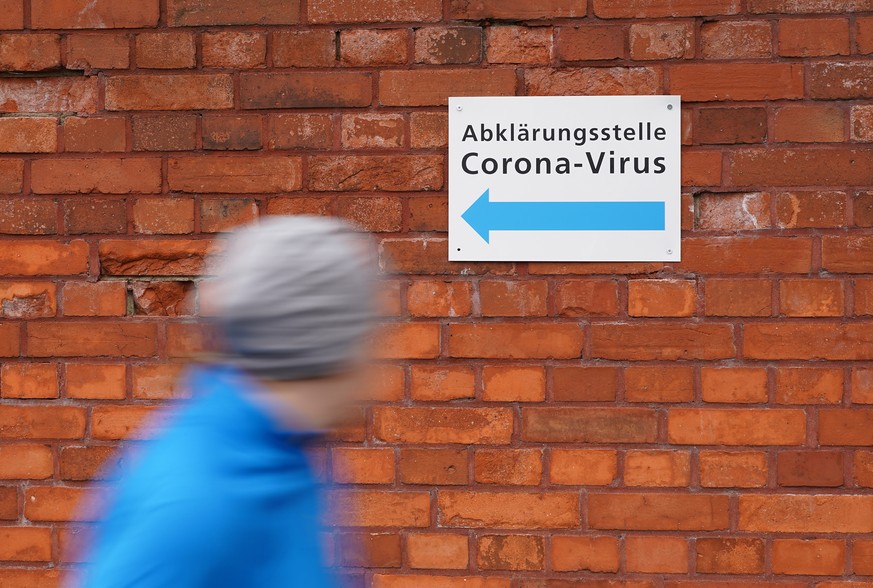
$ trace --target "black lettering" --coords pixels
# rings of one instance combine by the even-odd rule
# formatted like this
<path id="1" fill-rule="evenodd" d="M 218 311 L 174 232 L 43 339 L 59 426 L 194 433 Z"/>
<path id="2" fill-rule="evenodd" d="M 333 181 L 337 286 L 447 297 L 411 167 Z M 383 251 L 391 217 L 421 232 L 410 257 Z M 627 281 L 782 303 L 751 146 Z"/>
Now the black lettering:
<path id="1" fill-rule="evenodd" d="M 467 125 L 463 136 L 462 141 L 466 141 L 469 138 L 474 141 L 478 140 L 472 125 Z"/>
<path id="2" fill-rule="evenodd" d="M 538 174 L 544 173 L 549 174 L 551 173 L 551 160 L 548 158 L 536 158 L 535 163 L 536 165 L 536 169 L 535 173 Z M 545 168 L 545 171 L 542 169 Z"/>
<path id="3" fill-rule="evenodd" d="M 595 163 L 590 151 L 585 153 L 588 160 L 589 165 L 593 173 L 598 174 L 602 165 L 605 154 L 604 152 L 601 152 L 599 158 L 596 163 Z"/>
<path id="4" fill-rule="evenodd" d="M 570 162 L 568 158 L 562 158 L 558 158 L 557 162 L 556 171 L 557 174 L 570 174 Z"/>
<path id="5" fill-rule="evenodd" d="M 640 174 L 645 174 L 649 173 L 649 157 L 640 158 L 635 156 L 634 161 L 634 169 L 635 173 Z M 641 159 L 644 164 L 645 165 L 641 168 L 639 164 Z"/>
<path id="6" fill-rule="evenodd" d="M 482 171 L 488 175 L 492 175 L 497 172 L 498 167 L 498 163 L 495 159 L 491 158 L 485 158 L 482 163 Z"/>
<path id="7" fill-rule="evenodd" d="M 468 160 L 472 157 L 478 157 L 478 152 L 472 152 L 464 155 L 462 159 L 462 168 L 465 173 L 472 175 L 477 175 L 478 171 L 473 170 L 469 169 L 467 164 Z"/>
<path id="8" fill-rule="evenodd" d="M 517 173 L 523 175 L 528 173 L 531 171 L 532 165 L 530 160 L 526 158 L 520 158 L 515 161 L 515 169 Z M 527 167 L 522 170 L 522 164 Z"/>
<path id="9" fill-rule="evenodd" d="M 656 157 L 654 160 L 654 167 L 655 165 L 654 172 L 656 174 L 663 174 L 666 170 L 664 163 L 665 157 Z"/>
<path id="10" fill-rule="evenodd" d="M 666 136 L 666 132 L 664 128 L 660 127 L 659 127 L 655 129 L 654 133 L 654 137 L 658 140 L 664 140 Z"/>

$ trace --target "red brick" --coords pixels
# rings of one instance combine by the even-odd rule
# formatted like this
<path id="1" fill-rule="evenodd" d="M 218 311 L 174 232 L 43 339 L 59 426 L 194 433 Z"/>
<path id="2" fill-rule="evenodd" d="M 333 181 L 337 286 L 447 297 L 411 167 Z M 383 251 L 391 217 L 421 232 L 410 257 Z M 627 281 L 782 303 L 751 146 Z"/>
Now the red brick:
<path id="1" fill-rule="evenodd" d="M 273 65 L 277 67 L 328 67 L 334 65 L 336 61 L 336 32 L 328 29 L 313 29 L 298 31 L 282 31 L 273 33 L 272 40 L 272 47 Z"/>
<path id="2" fill-rule="evenodd" d="M 702 1 L 688 0 L 645 0 L 641 2 L 627 3 L 620 0 L 594 0 L 594 13 L 601 18 L 645 18 L 668 17 L 706 16 L 737 14 L 740 10 L 740 2 L 736 0 L 706 0 Z"/>
<path id="3" fill-rule="evenodd" d="M 537 68 L 525 70 L 524 79 L 524 94 L 533 96 L 548 95 L 639 95 L 656 94 L 662 92 L 661 70 L 651 67 L 579 67 L 566 69 Z"/>
<path id="4" fill-rule="evenodd" d="M 762 451 L 736 451 L 702 450 L 699 455 L 699 475 L 701 487 L 736 487 L 743 488 L 762 487 L 766 486 L 768 479 L 768 469 L 767 454 Z"/>
<path id="5" fill-rule="evenodd" d="M 416 400 L 429 401 L 443 401 L 474 397 L 475 391 L 475 379 L 472 369 L 467 367 L 413 366 L 411 373 L 411 397 Z"/>
<path id="6" fill-rule="evenodd" d="M 686 280 L 631 280 L 628 284 L 628 315 L 638 317 L 683 317 L 692 316 L 695 312 L 697 296 L 695 282 Z"/>
<path id="7" fill-rule="evenodd" d="M 137 440 L 150 439 L 162 427 L 155 417 L 157 408 L 150 406 L 119 406 L 104 405 L 95 407 L 92 411 L 91 433 L 94 439 L 101 440 L 109 440 L 130 439 Z"/>
<path id="8" fill-rule="evenodd" d="M 64 285 L 63 292 L 63 311 L 65 316 L 125 316 L 127 309 L 127 290 L 125 282 L 113 281 L 103 281 L 101 282 L 69 282 Z"/>
<path id="9" fill-rule="evenodd" d="M 48 275 L 71 275 L 82 274 L 88 270 L 88 244 L 81 240 L 74 240 L 65 244 L 50 241 L 22 240 L 13 241 L 5 240 L 0 245 L 0 275 L 16 275 L 25 276 Z"/>
<path id="10" fill-rule="evenodd" d="M 867 540 L 856 540 L 852 542 L 852 571 L 861 575 L 873 575 L 873 541 Z"/>
<path id="11" fill-rule="evenodd" d="M 210 199 L 201 201 L 201 232 L 205 233 L 226 232 L 242 225 L 248 224 L 258 219 L 258 207 L 256 201 L 249 199 Z"/>
<path id="12" fill-rule="evenodd" d="M 197 124 L 197 116 L 181 114 L 179 115 L 141 115 L 132 117 L 132 127 L 133 147 L 134 151 L 170 151 L 193 150 L 196 144 Z"/>
<path id="13" fill-rule="evenodd" d="M 696 197 L 697 211 L 695 220 L 696 228 L 705 230 L 728 231 L 748 230 L 766 228 L 771 227 L 770 212 L 770 194 L 759 192 L 728 194 L 721 193 L 717 194 L 705 193 Z"/>
<path id="14" fill-rule="evenodd" d="M 479 287 L 479 296 L 482 316 L 545 316 L 547 312 L 548 284 L 544 281 L 534 281 L 530 280 L 524 282 L 512 281 L 481 281 Z"/>
<path id="15" fill-rule="evenodd" d="M 766 58 L 771 56 L 772 50 L 772 27 L 769 21 L 737 20 L 735 21 L 719 21 L 704 23 L 701 29 L 701 37 L 702 57 L 706 59 L 735 59 Z"/>
<path id="16" fill-rule="evenodd" d="M 400 148 L 404 146 L 406 134 L 406 121 L 403 115 L 395 114 L 368 114 L 343 115 L 341 126 L 341 138 L 343 147 L 353 149 L 373 149 Z"/>
<path id="17" fill-rule="evenodd" d="M 681 167 L 682 186 L 717 186 L 722 184 L 722 153 L 718 151 L 689 151 L 683 152 Z"/>
<path id="18" fill-rule="evenodd" d="M 623 25 L 584 25 L 573 28 L 559 28 L 556 46 L 558 59 L 564 61 L 610 60 L 624 58 L 627 33 L 627 28 Z"/>
<path id="19" fill-rule="evenodd" d="M 432 323 L 396 323 L 382 326 L 374 344 L 378 357 L 382 359 L 431 359 L 437 357 L 440 352 L 440 325 Z"/>
<path id="20" fill-rule="evenodd" d="M 484 70 L 464 69 L 444 70 L 388 70 L 380 72 L 379 83 L 379 91 L 380 103 L 384 106 L 446 106 L 449 96 L 473 96 L 514 95 L 516 83 L 515 71 L 507 69 L 488 69 Z"/>
<path id="21" fill-rule="evenodd" d="M 108 400 L 125 399 L 126 381 L 126 367 L 122 364 L 103 364 L 69 363 L 66 366 L 66 396 L 70 398 Z"/>
<path id="22" fill-rule="evenodd" d="M 193 68 L 196 64 L 196 50 L 194 34 L 189 32 L 153 32 L 149 33 L 141 33 L 136 36 L 135 46 L 137 67 L 149 69 L 170 69 Z"/>
<path id="23" fill-rule="evenodd" d="M 448 224 L 448 201 L 446 196 L 419 196 L 409 200 L 409 217 L 408 222 L 410 231 L 421 231 L 425 232 L 436 231 L 446 232 Z"/>
<path id="24" fill-rule="evenodd" d="M 844 540 L 824 539 L 775 539 L 773 543 L 772 565 L 774 574 L 815 575 L 839 575 L 844 572 L 846 557 L 846 546 Z"/>
<path id="25" fill-rule="evenodd" d="M 383 239 L 380 245 L 380 261 L 384 272 L 393 273 L 423 275 L 440 275 L 444 274 L 465 275 L 473 275 L 491 273 L 498 275 L 504 275 L 510 273 L 513 265 L 502 263 L 487 264 L 471 263 L 458 263 L 448 262 L 448 244 L 445 238 L 424 237 L 426 238 L 411 238 Z"/>
<path id="26" fill-rule="evenodd" d="M 52 560 L 52 536 L 51 529 L 47 527 L 0 527 L 0 560 L 22 562 L 47 562 Z"/>
<path id="27" fill-rule="evenodd" d="M 830 105 L 815 105 L 813 106 L 788 106 L 778 109 L 775 114 L 775 140 L 781 142 L 844 142 L 844 124 L 845 114 L 842 108 Z"/>
<path id="28" fill-rule="evenodd" d="M 24 25 L 24 13 L 23 0 L 12 0 L 4 6 L 4 11 L 0 19 L 0 29 L 23 29 Z"/>
<path id="29" fill-rule="evenodd" d="M 691 464 L 690 453 L 676 450 L 656 451 L 644 451 L 632 450 L 625 454 L 623 483 L 629 487 L 686 487 L 690 484 L 691 476 Z"/>
<path id="30" fill-rule="evenodd" d="M 580 525 L 578 494 L 566 492 L 537 493 L 505 492 L 483 492 L 443 490 L 439 492 L 439 518 L 441 526 L 471 528 L 544 529 L 574 528 Z"/>
<path id="31" fill-rule="evenodd" d="M 112 475 L 107 466 L 111 465 L 116 467 L 121 460 L 116 448 L 108 446 L 90 446 L 86 447 L 68 446 L 61 450 L 59 459 L 60 467 L 60 476 L 62 480 L 87 481 L 106 479 Z"/>
<path id="32" fill-rule="evenodd" d="M 183 398 L 188 396 L 188 391 L 182 378 L 184 364 L 146 364 L 132 366 L 132 382 L 134 398 L 159 399 Z"/>
<path id="33" fill-rule="evenodd" d="M 217 333 L 207 323 L 170 323 L 167 327 L 167 355 L 172 358 L 183 358 L 189 360 L 205 353 L 215 353 L 217 349 Z"/>
<path id="34" fill-rule="evenodd" d="M 592 494 L 588 498 L 588 517 L 589 527 L 594 529 L 643 530 L 716 530 L 727 529 L 729 525 L 729 501 L 726 495 L 672 493 L 668 494 L 655 493 L 635 494 Z M 635 513 L 632 517 L 628 513 Z"/>
<path id="35" fill-rule="evenodd" d="M 700 573 L 729 574 L 763 574 L 765 565 L 764 542 L 757 538 L 703 537 L 696 540 L 696 570 Z"/>
<path id="36" fill-rule="evenodd" d="M 856 22 L 857 32 L 856 37 L 856 41 L 859 53 L 864 54 L 873 53 L 873 18 L 867 17 L 857 17 Z"/>
<path id="37" fill-rule="evenodd" d="M 857 367 L 852 369 L 851 382 L 851 400 L 853 404 L 873 404 L 873 370 L 867 368 Z"/>
<path id="38" fill-rule="evenodd" d="M 400 481 L 404 484 L 445 485 L 464 485 L 468 483 L 468 455 L 466 449 L 448 449 L 430 448 L 426 449 L 410 448 L 403 448 L 400 452 L 398 467 Z"/>
<path id="39" fill-rule="evenodd" d="M 544 538 L 539 536 L 521 535 L 485 535 L 478 538 L 477 565 L 480 570 L 542 570 L 544 566 Z"/>
<path id="40" fill-rule="evenodd" d="M 408 32 L 404 29 L 378 29 L 372 30 L 362 29 L 340 30 L 340 60 L 343 65 L 355 66 L 404 64 L 408 59 Z"/>
<path id="41" fill-rule="evenodd" d="M 36 29 L 76 29 L 109 28 L 144 28 L 157 26 L 159 18 L 159 0 L 145 0 L 131 4 L 116 2 L 112 0 L 31 0 L 31 26 Z"/>
<path id="42" fill-rule="evenodd" d="M 131 210 L 134 232 L 148 234 L 179 234 L 192 233 L 194 226 L 194 204 L 193 199 L 177 197 L 159 197 L 157 198 L 141 198 L 136 200 Z"/>
<path id="43" fill-rule="evenodd" d="M 369 4 L 362 4 L 353 0 L 312 0 L 308 7 L 308 22 L 319 24 L 385 22 L 431 22 L 440 20 L 442 16 L 442 10 L 441 3 L 437 0 L 412 0 L 399 4 L 388 2 L 382 2 Z"/>
<path id="44" fill-rule="evenodd" d="M 163 74 L 141 75 L 132 74 L 112 76 L 106 79 L 106 109 L 115 111 L 136 110 L 201 110 L 229 108 L 233 106 L 233 87 L 231 75 L 225 74 Z"/>
<path id="45" fill-rule="evenodd" d="M 777 475 L 777 483 L 781 486 L 839 487 L 843 485 L 843 454 L 836 451 L 785 451 L 778 454 Z"/>
<path id="46" fill-rule="evenodd" d="M 130 62 L 130 43 L 127 35 L 108 33 L 76 33 L 67 36 L 65 64 L 68 69 L 128 69 Z"/>
<path id="47" fill-rule="evenodd" d="M 214 116 L 208 115 L 203 117 L 202 126 L 202 136 L 203 148 L 209 150 L 257 150 L 262 147 L 261 136 L 261 118 L 257 115 L 225 116 Z"/>
<path id="48" fill-rule="evenodd" d="M 451 533 L 414 533 L 407 536 L 406 552 L 410 568 L 418 569 L 466 569 L 469 562 L 469 540 L 467 536 Z"/>
<path id="49" fill-rule="evenodd" d="M 0 159 L 0 193 L 5 194 L 17 194 L 22 192 L 23 183 L 24 161 L 19 159 Z"/>
<path id="50" fill-rule="evenodd" d="M 656 414 L 652 410 L 641 408 L 524 408 L 522 412 L 522 436 L 525 441 L 536 442 L 605 443 L 651 443 L 655 441 L 658 428 Z"/>
<path id="51" fill-rule="evenodd" d="M 242 109 L 298 108 L 329 108 L 370 106 L 372 99 L 372 82 L 369 74 L 354 72 L 297 72 L 293 73 L 243 73 L 240 77 L 240 101 Z"/>
<path id="52" fill-rule="evenodd" d="M 873 452 L 858 450 L 854 452 L 853 469 L 853 479 L 856 484 L 861 487 L 873 487 Z"/>
<path id="53" fill-rule="evenodd" d="M 659 536 L 637 536 L 630 535 L 625 538 L 626 566 L 629 572 L 655 573 L 688 573 L 688 543 L 683 537 Z"/>
<path id="54" fill-rule="evenodd" d="M 50 317 L 55 316 L 57 308 L 56 299 L 56 285 L 49 282 L 16 282 L 0 282 L 0 318 L 25 319 Z"/>
<path id="55" fill-rule="evenodd" d="M 206 32 L 201 35 L 202 51 L 202 62 L 204 67 L 232 68 L 243 69 L 261 67 L 266 64 L 266 55 L 267 35 L 263 33 L 244 31 L 218 31 L 214 32 Z"/>
<path id="56" fill-rule="evenodd" d="M 25 235 L 44 235 L 57 233 L 57 204 L 52 200 L 33 198 L 19 199 L 0 200 L 0 234 Z"/>
<path id="57" fill-rule="evenodd" d="M 629 30 L 630 57 L 635 60 L 654 60 L 684 58 L 691 58 L 694 54 L 694 29 L 691 23 L 643 23 L 631 25 Z"/>
<path id="58" fill-rule="evenodd" d="M 155 355 L 157 347 L 157 329 L 154 323 L 73 322 L 55 323 L 40 322 L 29 325 L 28 332 L 28 354 L 34 357 L 64 357 L 129 356 L 142 357 Z"/>
<path id="59" fill-rule="evenodd" d="M 12 486 L 0 486 L 0 520 L 6 520 L 15 521 L 19 519 L 19 512 L 18 489 Z"/>
<path id="60" fill-rule="evenodd" d="M 767 113 L 765 109 L 755 107 L 753 108 L 704 108 L 699 111 L 696 138 L 703 144 L 763 143 L 767 137 Z"/>
<path id="61" fill-rule="evenodd" d="M 31 78 L 3 78 L 0 82 L 0 113 L 64 113 L 69 112 L 88 113 L 97 111 L 98 89 L 96 77 L 61 77 Z"/>
<path id="62" fill-rule="evenodd" d="M 0 71 L 38 71 L 60 67 L 60 36 L 53 34 L 0 34 Z"/>
<path id="63" fill-rule="evenodd" d="M 869 273 L 873 267 L 869 253 L 873 248 L 873 238 L 862 235 L 850 237 L 836 236 L 825 236 L 822 240 L 822 268 L 835 273 Z"/>
<path id="64" fill-rule="evenodd" d="M 373 414 L 374 435 L 380 440 L 390 443 L 411 443 L 444 444 L 454 443 L 467 444 L 505 444 L 509 442 L 514 428 L 510 410 L 501 408 L 400 408 L 376 407 Z"/>
<path id="65" fill-rule="evenodd" d="M 126 122 L 124 118 L 118 117 L 99 117 L 91 118 L 71 117 L 64 120 L 63 124 L 64 140 L 64 150 L 68 152 L 122 152 L 126 150 Z"/>
<path id="66" fill-rule="evenodd" d="M 190 193 L 213 192 L 236 193 L 247 193 L 258 192 L 262 193 L 283 192 L 298 190 L 302 182 L 301 161 L 300 157 L 274 156 L 247 157 L 243 156 L 184 156 L 168 159 L 168 181 L 170 189 Z"/>
<path id="67" fill-rule="evenodd" d="M 56 569 L 30 569 L 8 568 L 0 570 L 0 581 L 2 585 L 11 588 L 55 588 L 60 585 L 62 573 Z"/>
<path id="68" fill-rule="evenodd" d="M 474 462 L 474 469 L 475 481 L 480 484 L 519 485 L 534 486 L 538 485 L 542 479 L 542 451 L 532 449 L 526 450 L 483 449 L 475 451 Z"/>
<path id="69" fill-rule="evenodd" d="M 540 402 L 545 400 L 546 379 L 544 369 L 540 367 L 531 367 L 521 366 L 515 367 L 493 366 L 486 366 L 483 372 L 484 390 L 481 398 L 486 401 L 525 402 Z"/>
<path id="70" fill-rule="evenodd" d="M 767 371 L 762 368 L 709 368 L 703 367 L 701 371 L 701 379 L 702 399 L 706 402 L 745 403 L 763 403 L 768 401 Z"/>
<path id="71" fill-rule="evenodd" d="M 831 446 L 848 445 L 870 445 L 873 441 L 873 431 L 869 425 L 873 420 L 873 409 L 849 408 L 843 409 L 837 408 L 823 409 L 819 412 L 819 444 Z"/>
<path id="72" fill-rule="evenodd" d="M 751 0 L 749 4 L 749 10 L 754 13 L 787 13 L 794 14 L 817 13 L 837 13 L 870 10 L 873 6 L 869 0 L 806 0 L 802 2 L 797 2 L 790 0 Z"/>
<path id="73" fill-rule="evenodd" d="M 779 21 L 779 54 L 783 56 L 803 57 L 814 56 L 848 55 L 850 51 L 849 23 L 847 18 L 816 18 L 814 19 L 783 19 Z"/>
<path id="74" fill-rule="evenodd" d="M 692 401 L 694 394 L 694 376 L 692 368 L 683 366 L 667 366 L 651 367 L 633 366 L 625 369 L 625 400 L 632 402 L 683 402 Z"/>
<path id="75" fill-rule="evenodd" d="M 488 19 L 496 19 L 527 20 L 585 16 L 585 3 L 580 0 L 550 0 L 534 4 L 521 0 L 479 0 L 472 2 L 461 0 L 451 0 L 449 4 L 449 14 L 451 19 L 477 20 Z"/>
<path id="76" fill-rule="evenodd" d="M 373 579 L 373 588 L 510 588 L 510 579 L 505 577 L 488 577 L 450 576 L 390 575 L 374 574 Z"/>
<path id="77" fill-rule="evenodd" d="M 438 64 L 436 65 L 478 63 L 482 56 L 482 29 L 478 27 L 423 27 L 415 30 L 414 45 L 415 63 Z"/>
<path id="78" fill-rule="evenodd" d="M 553 399 L 557 401 L 614 401 L 617 392 L 619 372 L 618 368 L 610 367 L 589 367 L 561 366 L 553 368 L 552 375 L 552 391 Z"/>
<path id="79" fill-rule="evenodd" d="M 551 61 L 553 41 L 553 33 L 550 27 L 505 26 L 497 25 L 486 28 L 487 61 L 491 63 L 510 63 L 547 64 Z"/>
<path id="80" fill-rule="evenodd" d="M 510 324 L 488 323 L 490 324 L 454 324 L 449 326 L 449 353 L 452 357 L 467 358 L 550 359 L 572 359 L 581 357 L 583 341 L 583 332 L 580 326 L 564 323 L 540 323 Z"/>
<path id="81" fill-rule="evenodd" d="M 782 192 L 776 195 L 776 217 L 777 225 L 784 228 L 827 228 L 844 226 L 846 222 L 847 197 L 845 192 L 823 190 L 808 192 L 802 191 Z M 858 220 L 858 215 L 856 210 L 856 223 Z"/>
<path id="82" fill-rule="evenodd" d="M 99 159 L 87 158 L 69 158 L 53 160 L 37 160 L 32 163 L 32 188 L 34 193 L 43 194 L 84 194 L 97 193 L 104 194 L 159 193 L 161 189 L 161 160 L 156 158 L 132 158 L 103 158 Z"/>
<path id="83" fill-rule="evenodd" d="M 850 114 L 851 126 L 850 134 L 852 139 L 856 141 L 867 142 L 873 141 L 873 108 L 869 105 L 852 105 Z"/>
<path id="84" fill-rule="evenodd" d="M 742 531 L 751 531 L 785 533 L 869 533 L 873 528 L 873 496 L 840 496 L 824 494 L 769 495 L 757 494 L 740 495 L 740 515 L 738 528 Z"/>
<path id="85" fill-rule="evenodd" d="M 800 237 L 716 237 L 696 238 L 692 237 L 683 239 L 683 260 L 679 267 L 688 272 L 722 274 L 754 274 L 778 272 L 783 273 L 807 273 L 812 269 L 812 244 L 809 239 Z"/>
<path id="86" fill-rule="evenodd" d="M 52 449 L 50 445 L 14 443 L 0 445 L 0 480 L 21 479 L 34 480 L 50 478 L 54 472 L 54 458 Z"/>
<path id="87" fill-rule="evenodd" d="M 78 234 L 97 233 L 112 234 L 125 233 L 127 229 L 127 214 L 126 205 L 123 199 L 111 199 L 89 198 L 85 200 L 68 200 L 64 202 L 64 226 L 68 234 Z"/>
<path id="88" fill-rule="evenodd" d="M 650 324 L 595 324 L 591 326 L 591 353 L 593 357 L 607 359 L 667 360 L 686 359 L 723 359 L 733 357 L 736 351 L 734 347 L 732 328 L 727 324 L 703 324 L 685 325 L 669 323 Z"/>
<path id="89" fill-rule="evenodd" d="M 269 116 L 269 131 L 268 148 L 273 149 L 329 149 L 333 143 L 333 125 L 331 115 L 321 114 L 279 114 Z"/>
<path id="90" fill-rule="evenodd" d="M 18 357 L 20 354 L 20 336 L 21 330 L 20 325 L 13 323 L 0 324 L 0 350 L 0 357 Z"/>
<path id="91" fill-rule="evenodd" d="M 167 18 L 170 26 L 231 25 L 257 24 L 264 25 L 286 25 L 299 23 L 299 2 L 295 0 L 261 0 L 256 5 L 244 0 L 167 0 Z"/>
<path id="92" fill-rule="evenodd" d="M 471 284 L 464 282 L 430 281 L 415 281 L 408 288 L 408 310 L 410 315 L 415 317 L 468 316 L 472 311 L 471 294 Z"/>
<path id="93" fill-rule="evenodd" d="M 780 307 L 782 314 L 789 316 L 811 317 L 842 316 L 845 309 L 844 286 L 842 281 L 834 280 L 808 279 L 794 279 L 780 281 Z"/>
<path id="94" fill-rule="evenodd" d="M 617 282 L 613 280 L 594 279 L 568 280 L 558 283 L 556 302 L 559 315 L 571 317 L 598 316 L 614 316 L 618 314 L 618 291 Z"/>
<path id="95" fill-rule="evenodd" d="M 549 474 L 549 481 L 554 484 L 565 485 L 604 486 L 612 484 L 617 476 L 617 452 L 613 450 L 597 449 L 590 450 L 568 449 L 552 449 Z"/>
<path id="96" fill-rule="evenodd" d="M 786 323 L 763 323 L 747 324 L 745 328 L 743 353 L 746 358 L 755 359 L 811 359 L 846 360 L 863 360 L 873 358 L 873 334 L 866 323 L 841 324 L 817 322 L 808 324 Z"/>
<path id="97" fill-rule="evenodd" d="M 394 462 L 394 450 L 386 448 L 334 448 L 331 452 L 333 480 L 341 484 L 391 484 L 395 481 Z"/>
<path id="98" fill-rule="evenodd" d="M 707 279 L 705 283 L 705 314 L 709 316 L 769 316 L 772 312 L 772 287 L 770 283 L 762 280 L 742 279 Z"/>
<path id="99" fill-rule="evenodd" d="M 86 418 L 85 410 L 81 408 L 68 406 L 16 406 L 8 405 L 0 408 L 0 438 L 17 440 L 32 439 L 78 439 L 85 435 Z"/>
<path id="100" fill-rule="evenodd" d="M 32 521 L 43 522 L 94 521 L 100 509 L 100 499 L 94 492 L 86 488 L 80 487 L 48 486 L 33 486 L 26 490 L 25 499 L 25 517 Z M 85 496 L 89 496 L 89 501 L 85 501 Z"/>
<path id="101" fill-rule="evenodd" d="M 617 572 L 619 568 L 619 543 L 615 538 L 603 536 L 557 536 L 551 538 L 551 557 L 552 569 L 559 572 L 566 571 Z"/>
<path id="102" fill-rule="evenodd" d="M 808 67 L 808 97 L 816 99 L 856 99 L 873 97 L 873 64 L 866 61 L 852 61 L 848 62 L 822 62 L 810 63 Z"/>
<path id="103" fill-rule="evenodd" d="M 57 365 L 52 363 L 4 363 L 2 367 L 2 385 L 0 385 L 0 395 L 5 398 L 32 399 L 49 399 L 58 397 L 58 382 Z"/>
<path id="104" fill-rule="evenodd" d="M 337 541 L 340 551 L 340 558 L 343 565 L 354 567 L 400 567 L 402 562 L 401 545 L 401 538 L 399 534 L 385 533 L 351 533 L 338 536 Z"/>
<path id="105" fill-rule="evenodd" d="M 780 404 L 839 404 L 843 397 L 843 370 L 834 368 L 779 368 L 776 372 L 776 401 Z"/>
<path id="106" fill-rule="evenodd" d="M 430 522 L 430 494 L 426 492 L 389 492 L 382 489 L 372 491 L 348 491 L 334 494 L 328 502 L 330 516 L 328 521 L 332 524 L 340 524 L 344 526 L 367 527 L 428 527 Z"/>
<path id="107" fill-rule="evenodd" d="M 682 445 L 738 445 L 755 446 L 778 445 L 800 445 L 805 441 L 806 421 L 803 410 L 787 409 L 747 409 L 675 408 L 670 410 L 668 417 L 668 438 L 671 443 Z"/>
<path id="108" fill-rule="evenodd" d="M 675 65 L 670 68 L 670 93 L 681 94 L 685 100 L 696 102 L 731 100 L 766 100 L 799 98 L 803 96 L 803 69 L 795 64 L 746 63 L 738 64 L 704 64 L 700 63 Z"/>

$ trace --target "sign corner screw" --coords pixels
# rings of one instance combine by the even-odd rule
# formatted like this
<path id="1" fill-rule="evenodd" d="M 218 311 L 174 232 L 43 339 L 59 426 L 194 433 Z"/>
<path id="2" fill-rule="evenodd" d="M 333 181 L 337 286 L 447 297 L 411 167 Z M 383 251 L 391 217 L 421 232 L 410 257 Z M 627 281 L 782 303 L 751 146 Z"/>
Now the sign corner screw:
<path id="1" fill-rule="evenodd" d="M 671 249 L 667 249 L 667 251 L 666 251 L 668 255 L 672 255 L 673 254 L 673 250 Z"/>
<path id="2" fill-rule="evenodd" d="M 456 108 L 457 111 L 462 111 L 462 107 L 461 105 L 457 105 Z"/>

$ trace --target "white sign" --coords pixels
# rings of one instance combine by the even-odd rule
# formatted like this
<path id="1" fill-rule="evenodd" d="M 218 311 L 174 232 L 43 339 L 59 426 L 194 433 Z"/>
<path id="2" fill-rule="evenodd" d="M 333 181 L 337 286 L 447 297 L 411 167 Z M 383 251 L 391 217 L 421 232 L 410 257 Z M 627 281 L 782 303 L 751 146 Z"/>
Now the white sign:
<path id="1" fill-rule="evenodd" d="M 449 258 L 453 261 L 680 261 L 681 226 L 680 150 L 681 146 L 680 98 L 676 96 L 568 96 L 564 97 L 462 97 L 449 99 Z"/>

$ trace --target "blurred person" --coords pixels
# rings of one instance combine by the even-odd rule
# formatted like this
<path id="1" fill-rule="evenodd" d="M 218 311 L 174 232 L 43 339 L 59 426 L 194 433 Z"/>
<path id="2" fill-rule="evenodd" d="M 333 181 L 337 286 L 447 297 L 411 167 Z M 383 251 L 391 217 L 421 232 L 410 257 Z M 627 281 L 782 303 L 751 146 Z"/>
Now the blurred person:
<path id="1" fill-rule="evenodd" d="M 201 305 L 218 331 L 221 350 L 213 360 L 191 367 L 187 376 L 192 398 L 170 414 L 160 434 L 135 454 L 109 498 L 104 519 L 96 528 L 84 561 L 89 562 L 74 585 L 90 588 L 274 588 L 283 587 L 320 588 L 335 585 L 322 559 L 319 488 L 306 458 L 304 447 L 323 431 L 339 423 L 361 395 L 366 358 L 365 345 L 374 314 L 375 267 L 363 236 L 339 220 L 315 217 L 271 217 L 232 234 L 201 290 Z"/>

